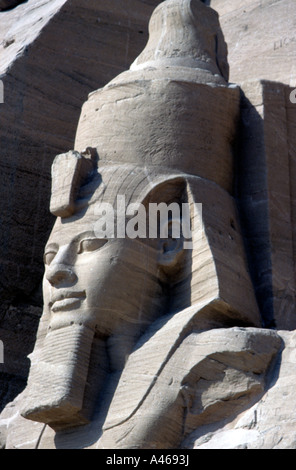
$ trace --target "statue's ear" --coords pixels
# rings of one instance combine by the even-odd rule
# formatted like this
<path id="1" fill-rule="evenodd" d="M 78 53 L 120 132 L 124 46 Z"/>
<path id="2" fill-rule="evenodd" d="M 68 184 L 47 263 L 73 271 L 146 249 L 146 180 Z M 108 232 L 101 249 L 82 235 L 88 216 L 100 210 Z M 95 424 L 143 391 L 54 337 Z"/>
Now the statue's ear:
<path id="1" fill-rule="evenodd" d="M 164 268 L 174 268 L 178 265 L 183 254 L 184 248 L 184 240 L 181 228 L 181 224 L 177 222 L 173 222 L 172 220 L 167 220 L 167 226 L 163 228 L 167 232 L 167 237 L 160 238 L 159 243 L 159 265 Z"/>
<path id="2" fill-rule="evenodd" d="M 181 258 L 184 251 L 184 240 L 183 231 L 182 212 L 183 203 L 187 203 L 187 183 L 183 176 L 173 176 L 155 184 L 152 188 L 149 186 L 149 191 L 143 201 L 149 215 L 149 222 L 155 229 L 158 234 L 154 237 L 158 239 L 158 263 L 165 273 L 170 274 L 176 270 L 173 268 L 179 268 Z M 159 209 L 159 218 L 157 218 L 156 213 Z"/>

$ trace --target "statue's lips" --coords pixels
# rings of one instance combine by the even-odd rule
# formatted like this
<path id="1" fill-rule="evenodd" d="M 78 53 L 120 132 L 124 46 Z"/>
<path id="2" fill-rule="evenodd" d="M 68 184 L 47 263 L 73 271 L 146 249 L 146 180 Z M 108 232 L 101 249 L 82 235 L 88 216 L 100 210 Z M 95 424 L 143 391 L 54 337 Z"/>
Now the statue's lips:
<path id="1" fill-rule="evenodd" d="M 54 296 L 53 296 L 52 300 L 49 305 L 51 308 L 52 312 L 64 311 L 65 310 L 72 309 L 82 300 L 86 297 L 86 295 L 84 291 L 80 292 L 66 292 L 60 293 Z"/>

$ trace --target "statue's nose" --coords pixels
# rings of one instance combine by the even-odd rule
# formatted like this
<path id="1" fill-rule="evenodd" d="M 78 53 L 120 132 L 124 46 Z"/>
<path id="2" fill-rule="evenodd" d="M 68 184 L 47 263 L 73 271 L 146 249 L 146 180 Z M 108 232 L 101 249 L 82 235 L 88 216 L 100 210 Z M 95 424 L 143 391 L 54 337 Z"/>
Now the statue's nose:
<path id="1" fill-rule="evenodd" d="M 51 263 L 46 269 L 45 277 L 52 285 L 56 285 L 60 283 L 65 282 L 72 284 L 77 281 L 77 277 L 74 270 L 73 264 L 73 260 L 72 260 L 68 249 L 65 247 L 60 249 Z"/>
<path id="2" fill-rule="evenodd" d="M 56 285 L 65 281 L 72 284 L 77 280 L 77 277 L 72 267 L 64 264 L 58 263 L 54 263 L 48 267 L 46 273 L 46 278 L 52 285 Z"/>

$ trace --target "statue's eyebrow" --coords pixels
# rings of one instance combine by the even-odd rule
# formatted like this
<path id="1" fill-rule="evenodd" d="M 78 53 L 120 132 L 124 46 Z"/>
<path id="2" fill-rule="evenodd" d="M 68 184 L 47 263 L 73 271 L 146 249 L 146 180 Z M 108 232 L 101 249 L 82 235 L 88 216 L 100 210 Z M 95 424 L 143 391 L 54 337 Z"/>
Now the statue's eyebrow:
<path id="1" fill-rule="evenodd" d="M 94 233 L 93 231 L 86 231 L 76 236 L 72 239 L 72 242 L 78 242 L 85 238 L 97 238 Z"/>
<path id="2" fill-rule="evenodd" d="M 51 250 L 53 250 L 58 251 L 59 247 L 60 246 L 56 243 L 50 243 L 47 245 L 46 246 L 44 251 L 45 253 Z"/>
<path id="3" fill-rule="evenodd" d="M 76 236 L 71 240 L 69 240 L 69 245 L 73 243 L 77 243 L 86 238 L 93 238 L 97 239 L 93 231 L 86 231 L 81 233 Z M 58 252 L 59 248 L 59 245 L 56 243 L 52 242 L 47 245 L 46 246 L 44 251 L 45 253 L 51 250 Z"/>

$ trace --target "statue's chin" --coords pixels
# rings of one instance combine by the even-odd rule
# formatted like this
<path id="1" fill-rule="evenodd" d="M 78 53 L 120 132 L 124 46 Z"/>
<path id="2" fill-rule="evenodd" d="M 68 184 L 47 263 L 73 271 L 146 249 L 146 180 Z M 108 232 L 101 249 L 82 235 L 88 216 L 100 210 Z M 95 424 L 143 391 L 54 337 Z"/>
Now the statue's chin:
<path id="1" fill-rule="evenodd" d="M 55 430 L 59 430 L 88 423 L 88 410 L 84 409 L 84 394 L 89 365 L 91 348 L 94 334 L 90 329 L 80 325 L 73 325 L 49 331 L 45 339 L 43 347 L 37 364 L 32 363 L 24 405 L 20 413 L 23 417 L 35 421 L 46 423 Z"/>

